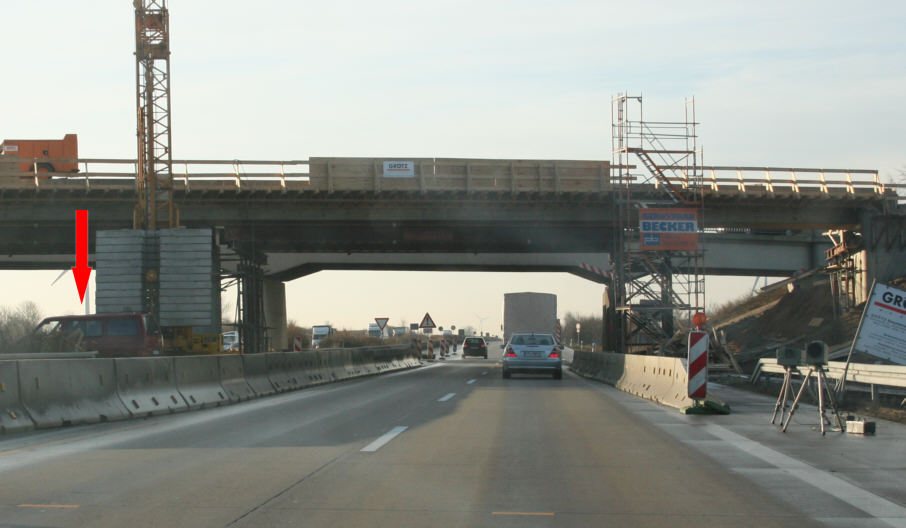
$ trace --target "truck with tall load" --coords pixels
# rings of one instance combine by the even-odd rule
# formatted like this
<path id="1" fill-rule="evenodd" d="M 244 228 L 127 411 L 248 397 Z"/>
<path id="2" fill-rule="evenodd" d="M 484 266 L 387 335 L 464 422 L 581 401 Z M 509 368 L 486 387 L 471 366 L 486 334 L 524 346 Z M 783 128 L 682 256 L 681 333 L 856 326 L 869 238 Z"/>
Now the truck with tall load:
<path id="1" fill-rule="evenodd" d="M 312 327 L 312 339 L 311 344 L 312 348 L 319 348 L 321 341 L 336 332 L 330 325 L 316 325 Z"/>
<path id="2" fill-rule="evenodd" d="M 554 334 L 557 317 L 557 299 L 556 294 L 528 292 L 504 293 L 504 343 L 509 342 L 509 337 L 515 333 L 541 333 Z"/>
<path id="3" fill-rule="evenodd" d="M 79 172 L 78 165 L 75 161 L 53 161 L 57 160 L 74 160 L 78 158 L 78 143 L 76 134 L 66 134 L 62 140 L 3 140 L 0 144 L 0 161 L 4 162 L 3 167 L 10 165 L 15 172 L 35 173 L 45 173 L 49 172 L 62 173 L 74 173 Z"/>

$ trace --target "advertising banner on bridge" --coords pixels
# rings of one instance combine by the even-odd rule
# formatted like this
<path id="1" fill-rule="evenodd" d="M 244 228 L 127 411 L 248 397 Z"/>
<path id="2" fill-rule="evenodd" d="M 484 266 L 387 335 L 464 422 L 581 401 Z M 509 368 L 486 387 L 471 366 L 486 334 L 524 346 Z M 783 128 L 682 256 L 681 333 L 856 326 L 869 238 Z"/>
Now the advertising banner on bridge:
<path id="1" fill-rule="evenodd" d="M 698 213 L 696 209 L 674 208 L 648 208 L 639 210 L 640 244 L 640 249 L 644 250 L 665 251 L 694 251 L 698 249 Z"/>
<path id="2" fill-rule="evenodd" d="M 863 313 L 863 318 L 853 346 L 853 350 L 870 354 L 906 366 L 906 291 L 886 285 L 875 283 L 869 300 Z"/>

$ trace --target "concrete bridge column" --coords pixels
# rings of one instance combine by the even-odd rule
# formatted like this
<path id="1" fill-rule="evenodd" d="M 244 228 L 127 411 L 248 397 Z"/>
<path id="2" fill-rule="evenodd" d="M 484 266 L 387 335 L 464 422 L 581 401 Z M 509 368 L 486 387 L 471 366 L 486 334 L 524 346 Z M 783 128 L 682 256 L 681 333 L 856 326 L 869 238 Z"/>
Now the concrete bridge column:
<path id="1" fill-rule="evenodd" d="M 858 288 L 856 303 L 866 301 L 873 281 L 885 283 L 902 276 L 906 275 L 906 215 L 879 215 L 866 217 L 862 226 L 862 244 L 864 249 L 857 265 L 859 269 L 864 270 L 864 278 L 861 282 L 857 281 Z"/>
<path id="2" fill-rule="evenodd" d="M 267 342 L 269 348 L 278 351 L 288 349 L 286 306 L 285 283 L 279 280 L 264 278 L 263 283 L 263 300 L 265 319 L 267 323 Z"/>

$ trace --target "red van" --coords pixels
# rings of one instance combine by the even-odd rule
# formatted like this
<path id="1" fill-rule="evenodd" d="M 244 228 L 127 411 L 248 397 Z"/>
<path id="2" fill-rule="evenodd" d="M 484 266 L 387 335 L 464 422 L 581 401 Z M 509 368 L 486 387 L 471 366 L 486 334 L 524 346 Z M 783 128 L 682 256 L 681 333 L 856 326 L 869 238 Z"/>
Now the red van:
<path id="1" fill-rule="evenodd" d="M 120 314 L 109 314 L 58 316 L 45 318 L 38 326 L 35 335 L 53 336 L 57 335 L 76 336 L 75 342 L 79 342 L 78 347 L 81 351 L 98 351 L 98 357 L 125 357 L 162 355 L 163 349 L 163 338 L 159 327 L 148 314 L 124 313 Z"/>

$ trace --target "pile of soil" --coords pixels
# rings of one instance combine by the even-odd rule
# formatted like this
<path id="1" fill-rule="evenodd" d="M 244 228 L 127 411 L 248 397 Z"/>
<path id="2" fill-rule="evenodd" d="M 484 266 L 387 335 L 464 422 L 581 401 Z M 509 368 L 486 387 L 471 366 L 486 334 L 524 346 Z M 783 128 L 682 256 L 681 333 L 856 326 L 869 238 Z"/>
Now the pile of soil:
<path id="1" fill-rule="evenodd" d="M 745 373 L 750 374 L 760 357 L 773 357 L 778 346 L 802 347 L 807 341 L 820 340 L 828 344 L 830 350 L 847 348 L 855 336 L 864 306 L 860 305 L 845 313 L 835 316 L 829 281 L 827 275 L 813 275 L 793 283 L 793 288 L 774 288 L 733 306 L 725 307 L 711 319 L 711 323 L 729 352 L 733 354 Z M 890 395 L 872 403 L 868 395 L 849 393 L 840 410 L 849 414 L 868 416 L 906 423 L 906 409 L 898 397 Z M 779 383 L 753 385 L 744 378 L 734 377 L 723 381 L 733 386 L 776 395 L 779 388 Z M 880 361 L 877 357 L 857 354 L 853 358 L 854 362 L 874 363 Z M 890 282 L 896 287 L 906 288 L 906 277 Z"/>
<path id="2" fill-rule="evenodd" d="M 861 314 L 861 307 L 836 317 L 828 277 L 823 275 L 816 275 L 793 283 L 791 288 L 776 288 L 758 295 L 733 308 L 724 310 L 712 320 L 712 324 L 729 352 L 733 354 L 746 371 L 750 371 L 760 357 L 772 357 L 777 346 L 798 347 L 811 340 L 822 340 L 832 348 L 851 341 L 855 334 Z"/>

